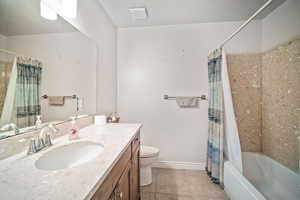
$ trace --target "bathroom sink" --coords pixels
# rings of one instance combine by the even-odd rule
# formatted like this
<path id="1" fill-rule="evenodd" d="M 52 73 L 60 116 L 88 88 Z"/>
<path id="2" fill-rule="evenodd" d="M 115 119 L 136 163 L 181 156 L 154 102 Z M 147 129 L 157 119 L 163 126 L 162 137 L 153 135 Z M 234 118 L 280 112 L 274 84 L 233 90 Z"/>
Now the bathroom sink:
<path id="1" fill-rule="evenodd" d="M 104 149 L 104 146 L 100 144 L 92 142 L 86 141 L 81 141 L 58 147 L 48 152 L 43 155 L 35 162 L 35 166 L 39 169 L 46 170 L 56 170 L 70 168 L 80 165 L 94 159 L 102 153 Z"/>

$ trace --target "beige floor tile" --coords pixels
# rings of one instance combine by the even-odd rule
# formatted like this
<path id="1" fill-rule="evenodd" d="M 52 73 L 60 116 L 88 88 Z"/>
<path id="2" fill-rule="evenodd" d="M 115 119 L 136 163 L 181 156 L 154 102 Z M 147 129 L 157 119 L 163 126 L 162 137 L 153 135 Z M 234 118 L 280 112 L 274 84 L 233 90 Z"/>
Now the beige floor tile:
<path id="1" fill-rule="evenodd" d="M 156 193 L 156 200 L 194 200 L 192 196 L 184 195 L 169 194 L 161 193 Z"/>
<path id="2" fill-rule="evenodd" d="M 156 197 L 155 196 L 156 193 L 152 192 L 141 192 L 141 200 L 155 200 Z"/>
<path id="3" fill-rule="evenodd" d="M 205 171 L 182 170 L 165 169 L 153 168 L 153 183 L 148 186 L 141 187 L 141 191 L 145 193 L 142 200 L 148 200 L 150 197 L 150 200 L 213 200 L 228 200 L 228 199 L 224 191 L 217 185 L 211 182 Z"/>
<path id="4" fill-rule="evenodd" d="M 225 192 L 220 187 L 220 186 L 213 183 L 204 183 L 202 182 L 197 184 L 197 182 L 192 184 L 192 188 L 191 193 L 192 195 L 197 197 L 201 196 L 205 196 L 217 198 L 225 198 L 226 196 Z"/>
<path id="5" fill-rule="evenodd" d="M 217 198 L 205 196 L 201 196 L 197 197 L 186 195 L 167 194 L 161 193 L 156 193 L 155 198 L 156 196 L 155 200 L 229 200 L 226 198 Z M 142 200 L 144 200 L 143 198 Z"/>
<path id="6" fill-rule="evenodd" d="M 158 171 L 156 183 L 156 192 L 161 193 L 173 194 L 182 195 L 190 195 L 191 193 L 190 183 L 191 184 L 189 177 L 186 176 L 186 170 L 178 170 L 162 169 Z"/>

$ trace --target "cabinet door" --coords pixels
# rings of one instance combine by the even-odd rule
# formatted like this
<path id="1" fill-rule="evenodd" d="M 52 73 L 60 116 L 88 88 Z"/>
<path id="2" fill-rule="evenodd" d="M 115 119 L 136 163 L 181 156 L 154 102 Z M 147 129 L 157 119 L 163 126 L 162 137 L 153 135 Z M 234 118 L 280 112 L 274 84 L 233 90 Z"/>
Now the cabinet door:
<path id="1" fill-rule="evenodd" d="M 140 176 L 140 165 L 139 158 L 140 154 L 139 147 L 133 154 L 132 160 L 131 175 L 131 200 L 139 200 L 140 198 Z"/>
<path id="2" fill-rule="evenodd" d="M 116 193 L 116 188 L 111 194 L 108 199 L 107 197 L 106 200 L 117 200 L 116 195 L 117 191 Z M 104 197 L 99 195 L 94 195 L 91 200 L 102 200 L 106 198 L 102 198 Z"/>
<path id="3" fill-rule="evenodd" d="M 116 192 L 114 191 L 109 198 L 109 200 L 116 200 Z"/>
<path id="4" fill-rule="evenodd" d="M 130 147 L 129 146 L 115 165 L 111 171 L 107 176 L 102 184 L 95 193 L 92 199 L 95 200 L 108 200 L 111 198 L 110 197 L 116 188 L 121 177 L 123 173 L 126 169 L 128 165 L 128 163 L 131 163 L 132 152 Z"/>
<path id="5" fill-rule="evenodd" d="M 131 186 L 130 188 L 131 182 L 131 163 L 129 163 L 128 166 L 122 175 L 119 181 L 115 193 L 116 191 L 116 200 L 130 200 L 131 194 Z"/>

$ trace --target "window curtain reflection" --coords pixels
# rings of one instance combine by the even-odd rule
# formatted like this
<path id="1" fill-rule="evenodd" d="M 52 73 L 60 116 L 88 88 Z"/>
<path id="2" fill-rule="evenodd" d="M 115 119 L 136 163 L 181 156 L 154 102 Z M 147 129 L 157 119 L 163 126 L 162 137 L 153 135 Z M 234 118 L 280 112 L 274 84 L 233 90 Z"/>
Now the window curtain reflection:
<path id="1" fill-rule="evenodd" d="M 17 57 L 17 75 L 16 94 L 15 105 L 16 119 L 16 123 L 19 128 L 31 126 L 35 125 L 36 115 L 40 115 L 41 111 L 40 98 L 40 93 L 42 70 L 42 63 L 39 61 L 31 58 Z"/>
<path id="2" fill-rule="evenodd" d="M 13 63 L 12 62 L 8 62 L 6 61 L 0 60 L 0 71 L 1 75 L 0 80 L 0 92 L 1 90 L 0 97 L 0 114 L 2 114 L 3 109 L 6 95 L 9 82 L 10 78 L 11 70 L 12 72 L 12 67 Z"/>

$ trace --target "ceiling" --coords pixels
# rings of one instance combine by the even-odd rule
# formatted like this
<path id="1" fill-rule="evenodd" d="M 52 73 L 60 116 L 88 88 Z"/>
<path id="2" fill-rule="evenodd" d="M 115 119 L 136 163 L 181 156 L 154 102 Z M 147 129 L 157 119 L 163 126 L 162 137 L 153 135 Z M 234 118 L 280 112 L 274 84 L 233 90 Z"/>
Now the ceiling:
<path id="1" fill-rule="evenodd" d="M 116 26 L 121 27 L 149 26 L 160 25 L 186 24 L 197 23 L 233 21 L 245 20 L 249 17 L 268 0 L 99 0 L 102 5 Z M 134 7 L 145 7 L 148 9 L 149 17 L 145 20 L 133 20 L 130 15 L 128 9 Z M 284 2 L 286 0 L 273 0 L 273 2 L 262 14 L 258 16 L 259 19 L 263 18 Z"/>
<path id="2" fill-rule="evenodd" d="M 77 31 L 73 26 L 68 23 L 63 19 L 59 17 L 56 21 L 50 21 L 41 17 L 40 14 L 40 9 L 39 5 L 41 0 L 0 0 L 0 34 L 6 36 L 22 35 L 31 34 L 55 33 L 70 32 Z"/>

